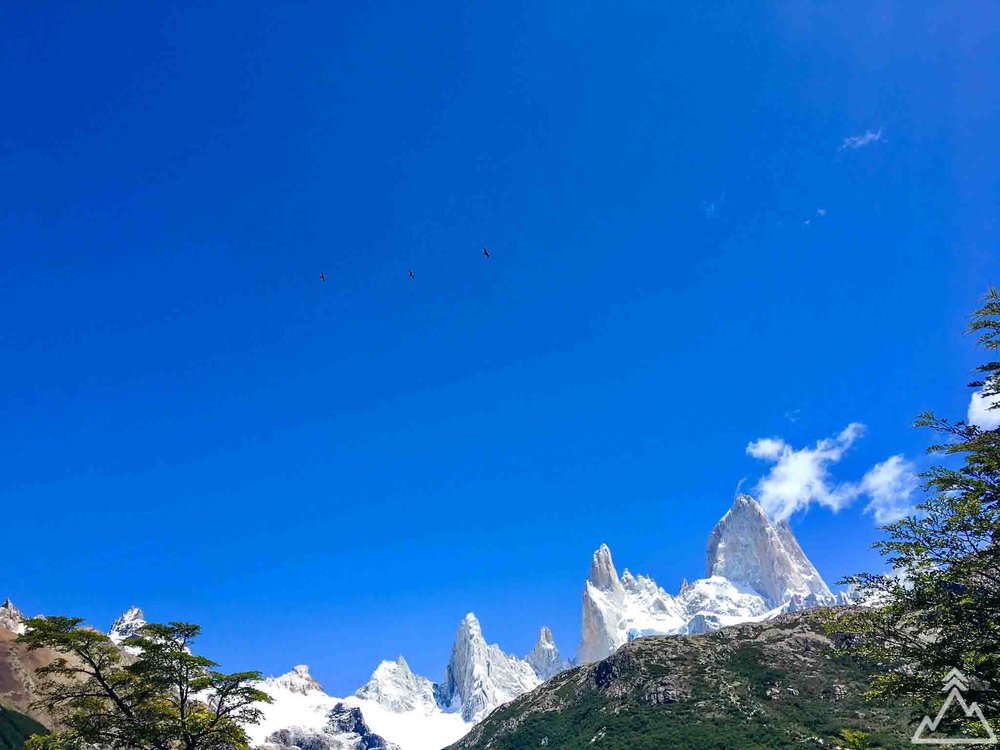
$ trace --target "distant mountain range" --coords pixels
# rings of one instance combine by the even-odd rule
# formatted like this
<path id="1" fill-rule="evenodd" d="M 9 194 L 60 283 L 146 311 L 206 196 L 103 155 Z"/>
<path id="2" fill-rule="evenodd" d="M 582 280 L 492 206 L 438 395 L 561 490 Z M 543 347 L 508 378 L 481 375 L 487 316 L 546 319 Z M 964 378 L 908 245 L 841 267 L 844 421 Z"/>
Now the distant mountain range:
<path id="1" fill-rule="evenodd" d="M 352 695 L 342 699 L 329 696 L 302 664 L 282 676 L 266 678 L 261 685 L 276 701 L 265 708 L 265 721 L 250 730 L 254 744 L 268 750 L 296 747 L 306 750 L 437 750 L 461 738 L 494 710 L 570 668 L 571 662 L 560 655 L 549 629 L 542 626 L 536 646 L 522 659 L 486 642 L 479 620 L 470 612 L 459 624 L 443 680 L 438 683 L 413 673 L 403 657 L 380 663 L 369 680 Z M 581 665 L 607 658 L 625 644 L 641 636 L 700 634 L 743 622 L 767 620 L 789 612 L 838 602 L 797 542 L 787 522 L 772 523 L 755 499 L 741 494 L 708 537 L 706 578 L 683 583 L 675 596 L 668 593 L 651 578 L 624 571 L 619 577 L 608 546 L 602 544 L 593 556 L 583 591 L 581 637 L 573 664 Z M 115 621 L 108 635 L 127 651 L 125 642 L 146 623 L 142 610 L 133 606 Z M 0 630 L 16 633 L 23 628 L 21 615 L 8 600 L 0 609 Z M 0 687 L 3 683 L 3 658 L 0 652 Z"/>

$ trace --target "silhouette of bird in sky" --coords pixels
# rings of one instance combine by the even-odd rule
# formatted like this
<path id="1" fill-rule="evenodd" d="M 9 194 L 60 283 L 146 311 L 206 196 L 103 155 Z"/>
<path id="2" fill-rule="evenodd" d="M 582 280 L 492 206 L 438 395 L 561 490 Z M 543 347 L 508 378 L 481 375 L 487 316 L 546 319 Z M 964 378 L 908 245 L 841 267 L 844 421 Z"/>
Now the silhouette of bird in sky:
<path id="1" fill-rule="evenodd" d="M 321 282 L 325 282 L 325 273 L 323 272 L 320 273 Z"/>
<path id="2" fill-rule="evenodd" d="M 414 274 L 412 270 L 410 270 L 409 273 L 409 277 L 410 279 L 414 279 L 415 278 Z"/>
<path id="3" fill-rule="evenodd" d="M 487 248 L 484 247 L 483 249 L 483 253 L 484 255 L 487 259 L 490 258 L 490 254 Z"/>

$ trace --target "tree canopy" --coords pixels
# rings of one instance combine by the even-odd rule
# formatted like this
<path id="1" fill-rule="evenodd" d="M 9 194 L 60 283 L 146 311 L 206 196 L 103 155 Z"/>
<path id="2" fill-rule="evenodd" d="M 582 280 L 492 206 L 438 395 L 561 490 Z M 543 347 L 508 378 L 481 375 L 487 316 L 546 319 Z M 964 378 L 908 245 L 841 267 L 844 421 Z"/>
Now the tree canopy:
<path id="1" fill-rule="evenodd" d="M 868 606 L 853 608 L 834 617 L 829 626 L 847 636 L 842 651 L 874 663 L 879 668 L 868 693 L 872 698 L 908 700 L 917 714 L 942 701 L 942 680 L 951 669 L 959 669 L 970 680 L 965 699 L 978 702 L 987 717 L 1000 717 L 1000 428 L 987 429 L 962 421 L 950 421 L 929 412 L 919 416 L 916 425 L 934 431 L 940 437 L 928 451 L 939 461 L 921 474 L 927 496 L 912 515 L 884 528 L 887 537 L 875 545 L 894 571 L 886 575 L 862 574 L 848 578 Z M 991 358 L 1000 347 L 1000 292 L 991 288 L 968 327 Z M 977 368 L 977 377 L 969 386 L 979 390 L 992 409 L 1000 408 L 1000 363 L 992 358 Z"/>
<path id="2" fill-rule="evenodd" d="M 35 736 L 25 745 L 30 750 L 79 750 L 94 746 L 115 750 L 245 750 L 249 746 L 245 726 L 261 720 L 260 704 L 272 699 L 253 685 L 262 678 L 258 672 L 221 673 L 214 661 L 192 653 L 190 647 L 201 631 L 198 625 L 180 622 L 147 625 L 127 644 L 136 655 L 132 657 L 103 633 L 82 625 L 81 618 L 47 617 L 26 620 L 26 632 L 18 638 L 32 649 L 48 648 L 61 655 L 37 671 L 41 679 L 41 696 L 37 701 L 56 717 L 61 728 L 49 736 Z"/>

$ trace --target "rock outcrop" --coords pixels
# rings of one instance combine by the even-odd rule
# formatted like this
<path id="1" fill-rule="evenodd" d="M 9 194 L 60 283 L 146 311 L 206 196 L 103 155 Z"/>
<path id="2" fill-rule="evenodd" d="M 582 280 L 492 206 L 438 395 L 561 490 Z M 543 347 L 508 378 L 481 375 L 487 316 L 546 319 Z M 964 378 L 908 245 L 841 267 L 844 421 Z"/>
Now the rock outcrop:
<path id="1" fill-rule="evenodd" d="M 0 606 L 0 629 L 6 630 L 20 636 L 24 631 L 24 617 L 8 597 Z"/>

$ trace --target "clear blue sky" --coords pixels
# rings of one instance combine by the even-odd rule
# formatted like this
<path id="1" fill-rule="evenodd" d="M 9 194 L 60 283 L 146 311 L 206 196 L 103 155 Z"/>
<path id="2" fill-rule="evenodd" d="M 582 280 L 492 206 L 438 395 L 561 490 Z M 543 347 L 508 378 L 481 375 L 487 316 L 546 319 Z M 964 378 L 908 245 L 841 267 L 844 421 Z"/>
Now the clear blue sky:
<path id="1" fill-rule="evenodd" d="M 204 625 L 203 650 L 229 667 L 278 672 L 305 661 L 333 693 L 353 691 L 380 659 L 404 653 L 416 670 L 440 680 L 460 616 L 476 610 L 490 639 L 524 654 L 544 622 L 569 655 L 579 639 L 579 599 L 592 550 L 607 541 L 619 566 L 651 574 L 668 589 L 704 573 L 704 541 L 742 478 L 751 488 L 770 467 L 745 454 L 750 440 L 775 435 L 800 448 L 862 421 L 869 431 L 831 471 L 847 482 L 894 453 L 919 463 L 929 437 L 910 428 L 922 409 L 965 417 L 968 372 L 982 357 L 961 333 L 970 309 L 998 272 L 1000 14 L 993 2 L 735 4 L 720 10 L 652 2 L 298 3 L 172 3 L 14 3 L 0 28 L 3 116 L 0 120 L 0 495 L 3 511 L 1 591 L 29 612 L 80 614 L 103 628 L 133 601 L 155 619 L 188 619 Z M 791 520 L 803 545 L 828 581 L 872 564 L 876 529 L 861 500 L 838 514 L 817 506 Z M 867 145 L 843 148 L 845 139 L 869 134 Z"/>

